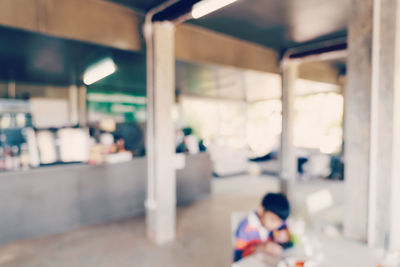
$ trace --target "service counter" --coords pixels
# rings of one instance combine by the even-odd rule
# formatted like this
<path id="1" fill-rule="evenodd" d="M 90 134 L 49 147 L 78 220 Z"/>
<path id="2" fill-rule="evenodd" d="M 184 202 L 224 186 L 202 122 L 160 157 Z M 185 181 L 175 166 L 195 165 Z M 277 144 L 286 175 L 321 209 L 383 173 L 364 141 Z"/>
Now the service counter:
<path id="1" fill-rule="evenodd" d="M 9 173 L 0 173 L 0 244 L 23 239 L 59 233 L 78 228 L 89 224 L 104 223 L 126 218 L 144 213 L 144 202 L 146 197 L 147 181 L 146 158 L 136 158 L 128 162 L 114 164 L 96 165 L 87 165 L 81 164 L 45 167 L 27 171 L 21 171 Z M 210 194 L 212 172 L 210 159 L 207 153 L 195 155 L 187 155 L 184 168 L 177 171 L 177 205 L 189 204 Z"/>

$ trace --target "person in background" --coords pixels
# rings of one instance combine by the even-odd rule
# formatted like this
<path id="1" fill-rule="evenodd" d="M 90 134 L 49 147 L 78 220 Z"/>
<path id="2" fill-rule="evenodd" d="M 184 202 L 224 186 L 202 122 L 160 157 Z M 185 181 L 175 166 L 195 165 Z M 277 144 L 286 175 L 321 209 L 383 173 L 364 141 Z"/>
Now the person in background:
<path id="1" fill-rule="evenodd" d="M 183 139 L 183 143 L 185 144 L 186 149 L 189 154 L 198 154 L 199 152 L 199 148 L 198 139 L 193 134 L 193 129 L 189 127 L 187 127 L 182 130 L 184 135 Z"/>
<path id="2" fill-rule="evenodd" d="M 292 246 L 292 242 L 290 240 L 290 234 L 285 222 L 289 215 L 290 209 L 288 201 L 285 195 L 278 193 L 269 193 L 263 198 L 260 206 L 246 217 L 239 225 L 235 235 L 234 251 L 233 260 L 235 262 L 256 252 L 268 253 L 269 255 L 279 257 L 282 253 L 284 249 Z"/>
<path id="3" fill-rule="evenodd" d="M 199 148 L 200 152 L 203 152 L 207 151 L 207 148 L 205 144 L 203 139 L 202 138 L 199 142 Z"/>
<path id="4" fill-rule="evenodd" d="M 200 139 L 199 141 L 197 138 L 193 133 L 193 129 L 189 127 L 187 127 L 180 130 L 176 131 L 176 142 L 175 140 L 176 146 L 176 153 L 182 153 L 197 154 L 200 152 L 204 152 L 208 149 L 207 148 L 204 143 L 204 140 Z"/>
<path id="5" fill-rule="evenodd" d="M 176 131 L 175 135 L 176 139 L 175 143 L 176 147 L 176 153 L 184 153 L 186 152 L 186 148 L 184 142 L 183 143 L 184 137 L 184 135 L 182 130 L 180 129 Z"/>
<path id="6" fill-rule="evenodd" d="M 330 164 L 331 172 L 327 178 L 329 179 L 338 180 L 344 180 L 344 151 L 345 147 L 344 146 L 344 142 L 342 142 L 342 144 L 340 152 L 337 153 L 332 155 L 331 158 Z"/>

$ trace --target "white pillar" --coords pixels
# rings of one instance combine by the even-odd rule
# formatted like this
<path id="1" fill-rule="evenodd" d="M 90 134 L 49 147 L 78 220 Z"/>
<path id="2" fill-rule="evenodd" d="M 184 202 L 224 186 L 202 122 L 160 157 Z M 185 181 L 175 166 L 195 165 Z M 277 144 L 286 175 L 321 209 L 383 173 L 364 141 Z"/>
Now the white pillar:
<path id="1" fill-rule="evenodd" d="M 389 246 L 390 244 L 390 249 L 398 251 L 400 250 L 400 210 L 399 206 L 400 202 L 400 139 L 400 77 L 398 74 L 396 77 L 394 97 L 395 103 L 394 113 L 393 128 L 393 152 L 392 163 L 393 171 L 392 169 L 391 194 L 391 205 L 390 210 L 391 214 L 390 229 L 390 234 L 391 236 Z M 400 68 L 400 53 L 398 50 L 396 53 L 396 69 L 399 70 Z M 396 31 L 398 32 L 397 36 L 400 36 L 399 30 Z M 398 23 L 398 30 L 400 27 Z"/>
<path id="2" fill-rule="evenodd" d="M 10 80 L 8 83 L 8 98 L 13 99 L 17 98 L 16 97 L 16 84 L 15 80 Z"/>
<path id="3" fill-rule="evenodd" d="M 77 86 L 75 85 L 71 85 L 69 88 L 69 122 L 73 125 L 74 125 L 78 124 L 79 120 L 79 91 Z"/>
<path id="4" fill-rule="evenodd" d="M 88 121 L 87 108 L 87 87 L 84 85 L 83 85 L 79 87 L 78 92 L 78 119 L 79 125 L 84 126 L 86 126 Z"/>
<path id="5" fill-rule="evenodd" d="M 346 118 L 344 135 L 345 149 L 345 170 L 346 190 L 344 226 L 344 234 L 348 237 L 362 241 L 367 241 L 368 197 L 369 169 L 370 127 L 370 118 L 371 88 L 372 82 L 371 78 L 372 44 L 372 0 L 352 0 L 352 8 L 353 14 L 350 19 L 348 33 L 348 49 L 346 89 L 345 113 L 344 117 Z"/>
<path id="6" fill-rule="evenodd" d="M 147 138 L 148 178 L 148 185 L 146 207 L 147 236 L 157 244 L 162 244 L 174 240 L 175 236 L 176 206 L 176 180 L 174 164 L 174 129 L 171 114 L 174 100 L 175 84 L 174 30 L 174 25 L 168 22 L 154 23 L 152 26 L 151 38 L 147 48 L 152 50 L 147 52 L 148 60 L 148 74 L 147 97 L 148 101 Z"/>
<path id="7" fill-rule="evenodd" d="M 294 140 L 294 113 L 295 91 L 295 84 L 298 74 L 298 67 L 297 63 L 289 60 L 283 62 L 282 77 L 282 124 L 281 147 L 281 153 L 280 157 L 281 167 L 281 178 L 286 186 L 291 183 L 296 181 L 297 173 L 297 161 L 295 153 Z M 286 191 L 287 187 L 282 189 Z"/>
<path id="8" fill-rule="evenodd" d="M 346 207 L 344 227 L 346 236 L 360 240 L 367 240 L 371 246 L 386 248 L 400 243 L 399 236 L 395 234 L 399 229 L 399 213 L 397 196 L 399 191 L 398 159 L 399 153 L 399 136 L 398 132 L 399 119 L 397 110 L 400 103 L 398 75 L 399 71 L 399 17 L 399 0 L 353 0 L 349 28 L 349 44 L 346 99 L 345 159 L 346 199 Z"/>
<path id="9" fill-rule="evenodd" d="M 390 244 L 390 249 L 398 251 L 400 250 L 400 207 L 399 209 L 400 201 L 400 129 L 400 75 L 396 74 L 394 78 L 394 89 L 393 98 L 394 102 L 393 123 L 393 148 L 392 165 L 391 198 L 391 202 L 390 213 L 391 211 L 390 232 L 391 236 L 389 246 Z M 400 5 L 398 5 L 396 10 L 398 15 L 396 25 L 396 49 L 394 57 L 395 59 L 395 70 L 398 74 L 400 70 Z"/>

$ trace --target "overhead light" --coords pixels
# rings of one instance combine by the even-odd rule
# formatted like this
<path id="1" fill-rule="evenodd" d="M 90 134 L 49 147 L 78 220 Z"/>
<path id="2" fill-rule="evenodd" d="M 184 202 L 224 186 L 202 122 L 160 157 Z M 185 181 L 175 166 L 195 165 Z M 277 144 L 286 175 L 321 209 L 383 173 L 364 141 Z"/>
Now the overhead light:
<path id="1" fill-rule="evenodd" d="M 87 85 L 93 84 L 94 83 L 110 75 L 116 71 L 117 67 L 113 60 L 110 58 L 106 58 L 89 67 L 85 72 L 83 76 L 83 82 Z"/>
<path id="2" fill-rule="evenodd" d="M 237 1 L 238 0 L 204 0 L 202 1 L 197 3 L 193 6 L 192 11 L 192 18 L 197 19 L 215 11 L 224 7 Z"/>

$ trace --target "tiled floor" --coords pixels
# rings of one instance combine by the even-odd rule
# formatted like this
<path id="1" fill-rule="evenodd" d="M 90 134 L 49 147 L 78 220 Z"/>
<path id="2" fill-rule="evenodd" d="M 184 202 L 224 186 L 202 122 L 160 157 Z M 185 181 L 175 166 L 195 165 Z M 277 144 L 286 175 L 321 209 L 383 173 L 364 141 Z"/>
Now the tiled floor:
<path id="1" fill-rule="evenodd" d="M 229 266 L 231 258 L 231 243 L 230 216 L 233 211 L 250 210 L 257 206 L 262 196 L 266 191 L 278 191 L 278 181 L 274 178 L 264 177 L 260 178 L 242 176 L 222 179 L 213 180 L 213 194 L 209 197 L 190 206 L 179 209 L 178 213 L 177 240 L 160 248 L 152 244 L 145 238 L 145 230 L 144 217 L 138 217 L 114 223 L 87 227 L 68 233 L 13 243 L 0 247 L 0 267 L 109 267 L 140 266 L 155 267 L 159 266 L 172 267 L 186 266 L 195 267 Z"/>

